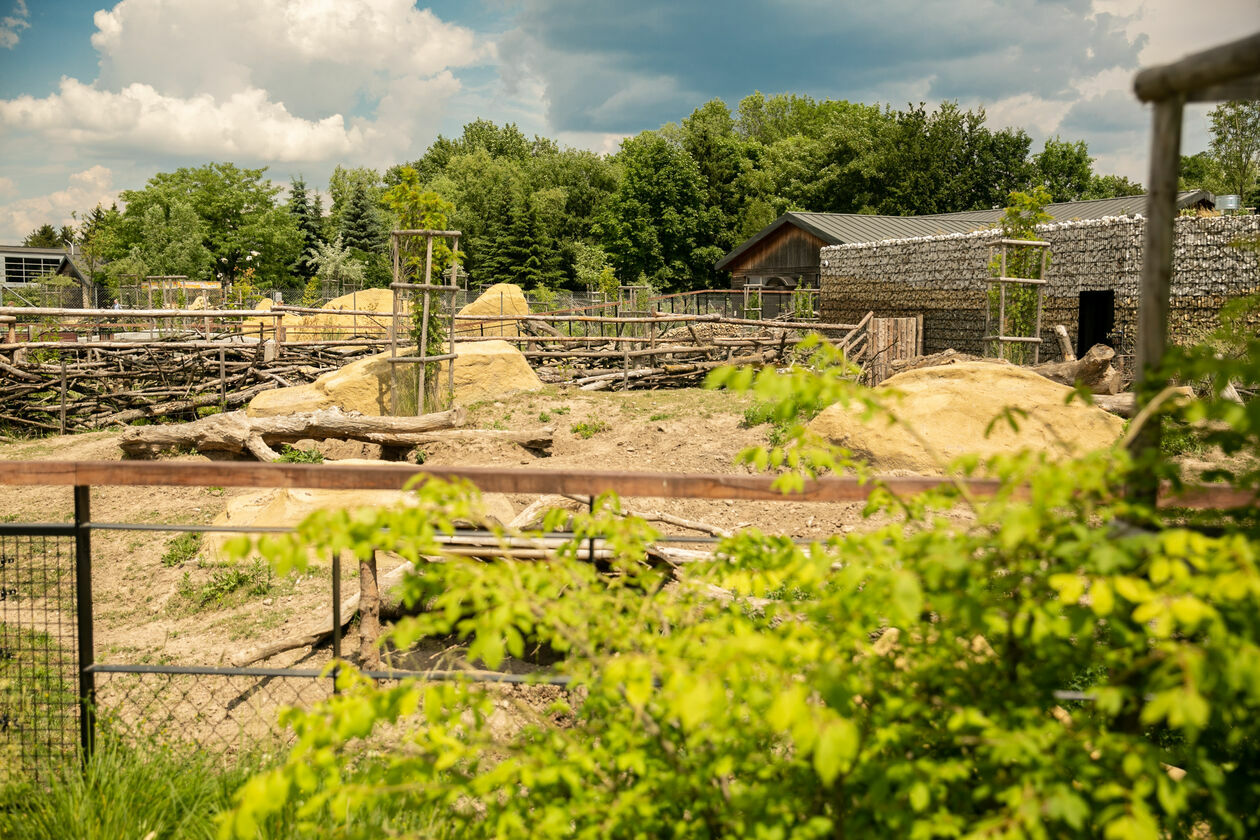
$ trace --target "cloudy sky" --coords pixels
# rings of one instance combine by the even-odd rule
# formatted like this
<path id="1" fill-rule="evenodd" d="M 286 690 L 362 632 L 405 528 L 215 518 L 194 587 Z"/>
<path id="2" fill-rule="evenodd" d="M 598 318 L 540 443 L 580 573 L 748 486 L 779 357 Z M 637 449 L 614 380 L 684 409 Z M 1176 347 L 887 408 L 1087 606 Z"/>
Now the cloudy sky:
<path id="1" fill-rule="evenodd" d="M 161 171 L 220 159 L 268 169 L 278 183 L 297 173 L 321 188 L 336 163 L 382 167 L 419 156 L 438 133 L 455 134 L 468 120 L 483 117 L 598 151 L 612 151 L 623 136 L 679 119 L 713 96 L 733 104 L 754 90 L 893 104 L 950 99 L 987 108 L 991 126 L 1022 125 L 1040 142 L 1053 134 L 1087 141 L 1098 169 L 1145 181 L 1148 116 L 1129 93 L 1136 69 L 1260 30 L 1260 0 L 634 0 L 441 0 L 427 5 L 404 0 L 120 0 L 0 0 L 0 242 L 15 242 L 44 221 L 59 224 Z M 1183 152 L 1207 147 L 1205 108 L 1189 110 Z"/>

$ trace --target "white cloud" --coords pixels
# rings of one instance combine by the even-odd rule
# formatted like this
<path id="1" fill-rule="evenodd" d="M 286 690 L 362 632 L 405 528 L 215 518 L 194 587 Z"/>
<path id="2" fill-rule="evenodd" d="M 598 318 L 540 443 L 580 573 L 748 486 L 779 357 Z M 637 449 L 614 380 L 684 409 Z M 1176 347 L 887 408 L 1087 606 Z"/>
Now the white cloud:
<path id="1" fill-rule="evenodd" d="M 5 177 L 0 177 L 0 198 L 7 198 L 16 194 L 18 191 L 16 184 L 11 178 Z"/>
<path id="2" fill-rule="evenodd" d="M 67 187 L 45 195 L 25 198 L 0 207 L 0 242 L 16 243 L 42 224 L 48 223 L 58 227 L 74 223 L 73 212 L 93 208 L 99 203 L 107 205 L 115 199 L 116 191 L 113 187 L 112 171 L 103 165 L 97 165 L 69 176 Z"/>
<path id="3" fill-rule="evenodd" d="M 30 27 L 29 18 L 29 12 L 25 0 L 16 0 L 12 13 L 0 19 L 0 48 L 12 49 L 20 42 L 20 32 Z"/>
<path id="4" fill-rule="evenodd" d="M 450 68 L 487 61 L 494 45 L 478 42 L 471 30 L 445 23 L 408 0 L 122 0 L 110 9 L 96 12 L 92 42 L 100 54 L 101 76 L 93 83 L 63 77 L 59 90 L 42 99 L 26 96 L 0 102 L 0 124 L 29 132 L 52 144 L 71 144 L 79 150 L 230 158 L 252 162 L 386 162 L 434 136 L 447 101 L 461 89 Z"/>
<path id="5" fill-rule="evenodd" d="M 360 120 L 348 125 L 340 113 L 314 121 L 293 116 L 282 103 L 272 101 L 265 90 L 249 88 L 220 99 L 206 93 L 184 98 L 168 96 L 143 83 L 132 83 L 116 94 L 63 77 L 59 92 L 40 99 L 25 96 L 0 103 L 0 123 L 50 136 L 78 145 L 151 149 L 174 155 L 239 157 L 281 162 L 339 159 L 352 156 L 357 148 L 380 138 L 382 126 Z M 409 100 L 429 101 L 451 95 L 459 84 L 447 71 L 432 79 L 410 79 Z"/>

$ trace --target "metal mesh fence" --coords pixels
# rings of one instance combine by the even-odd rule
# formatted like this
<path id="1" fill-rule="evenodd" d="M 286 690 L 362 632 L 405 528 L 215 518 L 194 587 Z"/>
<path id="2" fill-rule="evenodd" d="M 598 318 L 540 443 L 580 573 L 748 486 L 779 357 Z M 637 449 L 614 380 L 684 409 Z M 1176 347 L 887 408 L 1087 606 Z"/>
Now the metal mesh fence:
<path id="1" fill-rule="evenodd" d="M 287 707 L 307 708 L 333 694 L 332 677 L 320 677 L 317 671 L 274 669 L 237 669 L 239 673 L 222 673 L 212 669 L 127 665 L 112 671 L 110 666 L 96 666 L 98 726 L 115 738 L 142 745 L 191 745 L 205 751 L 226 756 L 263 745 L 285 746 L 292 742 L 293 733 L 280 725 L 280 712 Z"/>
<path id="2" fill-rule="evenodd" d="M 42 778 L 79 752 L 75 598 L 75 545 L 72 537 L 0 533 L 0 783 L 16 777 Z"/>

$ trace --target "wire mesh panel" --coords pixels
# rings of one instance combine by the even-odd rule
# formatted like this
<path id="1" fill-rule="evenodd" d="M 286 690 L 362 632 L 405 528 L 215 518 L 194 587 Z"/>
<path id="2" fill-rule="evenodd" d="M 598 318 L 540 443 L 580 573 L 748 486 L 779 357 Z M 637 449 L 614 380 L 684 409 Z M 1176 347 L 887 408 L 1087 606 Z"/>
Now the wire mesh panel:
<path id="1" fill-rule="evenodd" d="M 280 724 L 280 712 L 287 707 L 306 708 L 332 695 L 332 680 L 296 671 L 289 673 L 265 673 L 271 669 L 235 669 L 239 673 L 212 673 L 216 669 L 171 668 L 169 673 L 140 666 L 112 666 L 118 671 L 97 669 L 97 705 L 98 725 L 102 734 L 139 744 L 192 744 L 203 750 L 226 755 L 268 744 L 283 745 L 292 741 L 292 733 Z M 131 667 L 143 672 L 122 672 Z"/>
<path id="2" fill-rule="evenodd" d="M 72 537 L 0 533 L 0 783 L 25 777 L 36 779 L 47 776 L 60 764 L 77 756 L 79 747 L 75 599 L 75 545 Z"/>

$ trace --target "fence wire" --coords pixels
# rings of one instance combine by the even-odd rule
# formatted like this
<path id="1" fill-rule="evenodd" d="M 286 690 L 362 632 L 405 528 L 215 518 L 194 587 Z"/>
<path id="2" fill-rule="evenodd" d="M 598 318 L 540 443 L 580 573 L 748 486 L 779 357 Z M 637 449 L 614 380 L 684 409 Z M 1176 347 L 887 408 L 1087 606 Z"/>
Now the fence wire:
<path id="1" fill-rule="evenodd" d="M 0 533 L 0 783 L 26 778 L 43 779 L 66 761 L 77 757 L 79 749 L 75 598 L 75 550 L 73 537 L 22 535 Z"/>

